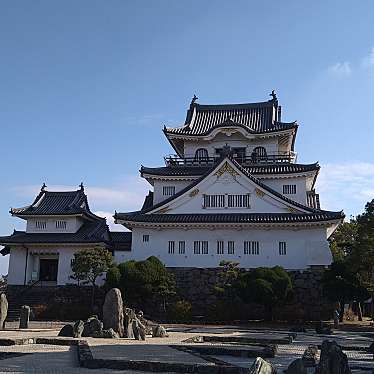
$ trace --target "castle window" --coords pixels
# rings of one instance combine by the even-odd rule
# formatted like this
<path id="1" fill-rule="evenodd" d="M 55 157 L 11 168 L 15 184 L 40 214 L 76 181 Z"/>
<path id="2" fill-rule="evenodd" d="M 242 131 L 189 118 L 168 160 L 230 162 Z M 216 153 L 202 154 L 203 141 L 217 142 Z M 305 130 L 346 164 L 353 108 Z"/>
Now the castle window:
<path id="1" fill-rule="evenodd" d="M 36 221 L 35 224 L 35 228 L 41 230 L 43 230 L 47 228 L 47 222 L 45 221 Z"/>
<path id="2" fill-rule="evenodd" d="M 175 193 L 175 186 L 163 186 L 163 195 L 166 196 L 173 196 Z"/>
<path id="3" fill-rule="evenodd" d="M 179 254 L 185 254 L 185 241 L 179 241 Z"/>
<path id="4" fill-rule="evenodd" d="M 174 254 L 175 252 L 175 241 L 169 241 L 168 244 L 168 253 L 170 254 Z"/>
<path id="5" fill-rule="evenodd" d="M 279 255 L 286 255 L 287 253 L 287 247 L 286 242 L 279 242 Z"/>
<path id="6" fill-rule="evenodd" d="M 237 194 L 233 195 L 229 194 L 223 194 L 211 195 L 203 194 L 203 208 L 250 208 L 250 194 Z"/>
<path id="7" fill-rule="evenodd" d="M 194 241 L 194 254 L 208 254 L 208 241 Z"/>
<path id="8" fill-rule="evenodd" d="M 228 207 L 243 208 L 250 208 L 250 194 L 241 194 L 237 195 L 228 195 Z"/>
<path id="9" fill-rule="evenodd" d="M 235 252 L 235 242 L 233 241 L 228 241 L 228 254 L 234 254 Z"/>
<path id="10" fill-rule="evenodd" d="M 203 197 L 203 208 L 221 208 L 225 207 L 225 196 L 224 194 L 216 195 L 208 195 L 204 194 Z"/>
<path id="11" fill-rule="evenodd" d="M 56 230 L 57 229 L 59 229 L 66 230 L 67 224 L 67 222 L 62 220 L 57 220 L 55 223 Z"/>
<path id="12" fill-rule="evenodd" d="M 292 185 L 283 185 L 283 194 L 296 194 L 296 185 L 294 184 Z"/>
<path id="13" fill-rule="evenodd" d="M 217 254 L 224 254 L 224 241 L 217 241 Z"/>
<path id="14" fill-rule="evenodd" d="M 207 160 L 208 158 L 208 153 L 207 149 L 203 148 L 200 148 L 196 150 L 195 155 L 195 160 L 198 161 L 203 160 Z"/>
<path id="15" fill-rule="evenodd" d="M 266 160 L 267 156 L 266 148 L 260 146 L 254 148 L 252 153 L 251 156 L 252 162 L 259 162 L 263 160 Z"/>
<path id="16" fill-rule="evenodd" d="M 257 241 L 244 241 L 244 254 L 247 255 L 251 255 L 249 254 L 255 255 L 259 255 L 259 242 Z"/>
<path id="17" fill-rule="evenodd" d="M 143 242 L 149 242 L 149 236 L 150 235 L 147 234 L 143 235 Z"/>

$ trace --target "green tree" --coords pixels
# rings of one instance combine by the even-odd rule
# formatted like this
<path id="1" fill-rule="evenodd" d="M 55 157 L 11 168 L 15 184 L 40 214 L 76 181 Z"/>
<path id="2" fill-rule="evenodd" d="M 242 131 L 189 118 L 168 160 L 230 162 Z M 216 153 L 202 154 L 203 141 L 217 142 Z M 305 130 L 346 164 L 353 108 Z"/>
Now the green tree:
<path id="1" fill-rule="evenodd" d="M 133 260 L 122 263 L 117 266 L 110 269 L 107 275 L 107 282 L 108 286 L 120 288 L 126 301 L 132 305 L 139 306 L 144 305 L 147 300 L 157 302 L 157 299 L 165 312 L 166 310 L 166 305 L 171 296 L 175 295 L 175 281 L 174 277 L 156 257 L 152 256 L 143 261 L 135 261 Z"/>
<path id="2" fill-rule="evenodd" d="M 214 287 L 215 293 L 216 291 L 217 296 L 221 297 L 226 300 L 232 302 L 232 298 L 236 296 L 236 291 L 235 286 L 240 272 L 239 267 L 239 263 L 231 261 L 222 260 L 219 265 L 222 270 L 219 275 L 219 281 Z"/>
<path id="3" fill-rule="evenodd" d="M 358 234 L 358 225 L 355 219 L 351 218 L 350 222 L 343 222 L 331 236 L 329 239 L 330 247 L 334 260 L 335 261 L 343 261 L 346 257 L 351 255 L 354 249 L 356 242 Z"/>
<path id="4" fill-rule="evenodd" d="M 370 292 L 372 301 L 371 310 L 371 315 L 374 320 L 374 199 L 366 204 L 364 213 L 357 216 L 357 237 L 352 254 L 352 264 L 357 270 L 361 281 L 368 291 Z"/>
<path id="5" fill-rule="evenodd" d="M 290 295 L 292 290 L 292 282 L 290 277 L 286 271 L 280 266 L 276 266 L 272 268 L 267 268 L 263 267 L 257 268 L 252 271 L 241 274 L 238 279 L 236 287 L 239 297 L 245 302 L 254 302 L 265 306 L 269 318 L 273 320 L 274 316 L 274 308 L 284 303 Z"/>
<path id="6" fill-rule="evenodd" d="M 369 297 L 369 295 L 366 289 L 360 280 L 359 276 L 353 269 L 349 261 L 344 259 L 342 260 L 336 261 L 331 265 L 330 269 L 325 272 L 322 279 L 323 291 L 324 295 L 329 299 L 340 303 L 340 310 L 339 317 L 341 322 L 343 321 L 344 311 L 344 305 L 353 301 L 361 302 Z"/>
<path id="7" fill-rule="evenodd" d="M 97 278 L 103 275 L 109 269 L 112 264 L 112 256 L 110 252 L 106 249 L 102 248 L 90 248 L 86 249 L 82 249 L 74 254 L 74 258 L 71 266 L 73 274 L 71 278 L 76 280 L 83 281 L 90 284 L 92 288 L 92 293 L 91 306 L 95 305 L 94 304 L 94 300 L 95 290 Z"/>

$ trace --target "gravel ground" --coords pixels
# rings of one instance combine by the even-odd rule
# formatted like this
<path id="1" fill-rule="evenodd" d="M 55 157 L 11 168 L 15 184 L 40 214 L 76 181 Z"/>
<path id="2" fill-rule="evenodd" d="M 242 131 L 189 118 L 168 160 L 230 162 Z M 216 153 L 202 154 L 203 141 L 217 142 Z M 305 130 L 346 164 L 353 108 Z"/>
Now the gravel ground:
<path id="1" fill-rule="evenodd" d="M 127 359 L 174 362 L 197 363 L 209 363 L 198 356 L 172 349 L 168 345 L 175 344 L 183 344 L 190 345 L 195 343 L 185 343 L 184 340 L 198 335 L 251 337 L 266 338 L 277 338 L 287 336 L 287 331 L 259 330 L 254 329 L 248 330 L 214 326 L 205 328 L 175 327 L 168 338 L 154 338 L 148 337 L 145 342 L 126 339 L 119 340 L 86 338 L 95 358 Z M 66 374 L 85 373 L 140 373 L 135 371 L 95 370 L 78 367 L 76 347 L 31 344 L 22 346 L 0 346 L 0 352 L 7 352 L 22 353 L 26 355 L 0 360 L 0 373 L 62 373 Z M 295 359 L 301 356 L 308 345 L 319 344 L 325 339 L 333 339 L 343 346 L 368 347 L 373 339 L 371 334 L 364 337 L 364 333 L 338 332 L 329 336 L 316 336 L 311 329 L 308 333 L 298 333 L 297 337 L 292 344 L 286 344 L 278 345 L 278 352 L 275 358 L 269 360 L 277 367 L 279 374 Z M 0 331 L 0 338 L 55 337 L 58 333 L 58 329 L 44 329 L 34 328 L 34 330 L 21 331 L 11 330 Z M 358 368 L 352 373 L 368 373 L 358 367 L 374 369 L 373 355 L 357 351 L 346 351 L 351 367 Z M 243 367 L 250 367 L 254 359 L 228 356 L 213 356 L 218 360 Z M 223 346 L 228 345 L 222 342 L 214 345 Z"/>

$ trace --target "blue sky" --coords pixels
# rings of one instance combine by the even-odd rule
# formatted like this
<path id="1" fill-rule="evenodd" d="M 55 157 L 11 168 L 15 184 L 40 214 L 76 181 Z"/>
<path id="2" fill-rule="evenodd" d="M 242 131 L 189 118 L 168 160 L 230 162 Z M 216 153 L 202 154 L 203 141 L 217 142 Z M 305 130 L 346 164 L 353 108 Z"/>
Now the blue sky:
<path id="1" fill-rule="evenodd" d="M 196 93 L 200 103 L 235 103 L 267 100 L 271 90 L 275 89 L 283 109 L 283 119 L 287 121 L 298 120 L 300 126 L 296 146 L 300 162 L 319 162 L 324 166 L 320 175 L 319 190 L 324 209 L 343 210 L 349 215 L 361 212 L 366 201 L 374 198 L 373 122 L 372 118 L 374 74 L 374 30 L 372 24 L 374 4 L 371 0 L 351 1 L 217 1 L 182 1 L 66 0 L 61 2 L 45 0 L 26 1 L 10 0 L 0 3 L 0 235 L 10 234 L 13 228 L 23 229 L 24 222 L 8 215 L 8 209 L 29 204 L 44 181 L 52 189 L 76 188 L 81 181 L 85 183 L 93 210 L 109 217 L 115 209 L 122 211 L 138 208 L 148 185 L 137 176 L 140 164 L 151 166 L 161 165 L 163 155 L 173 152 L 161 133 L 162 125 L 178 125 L 183 122 L 191 97 Z M 0 258 L 0 273 L 6 272 L 7 258 Z"/>

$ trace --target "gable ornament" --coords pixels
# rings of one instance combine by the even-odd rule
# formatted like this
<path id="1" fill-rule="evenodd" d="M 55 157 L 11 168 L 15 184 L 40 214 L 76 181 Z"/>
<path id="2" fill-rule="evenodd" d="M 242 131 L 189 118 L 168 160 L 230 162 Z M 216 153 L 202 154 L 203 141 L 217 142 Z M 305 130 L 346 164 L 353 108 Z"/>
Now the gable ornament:
<path id="1" fill-rule="evenodd" d="M 195 196 L 199 193 L 199 189 L 195 188 L 197 189 L 192 190 L 189 194 L 190 197 L 194 197 Z"/>
<path id="2" fill-rule="evenodd" d="M 291 207 L 289 207 L 287 208 L 288 212 L 293 213 L 297 213 L 298 212 L 295 208 Z"/>
<path id="3" fill-rule="evenodd" d="M 257 196 L 261 197 L 265 196 L 265 193 L 263 191 L 258 188 L 256 188 L 255 191 Z"/>
<path id="4" fill-rule="evenodd" d="M 241 175 L 226 161 L 221 167 L 214 175 L 218 176 L 216 177 L 221 177 L 224 173 L 228 173 L 234 177 L 237 176 Z"/>
<path id="5" fill-rule="evenodd" d="M 161 209 L 154 213 L 161 214 L 162 214 L 166 213 L 166 212 L 171 210 L 172 209 L 168 207 L 170 206 L 167 206 Z"/>

